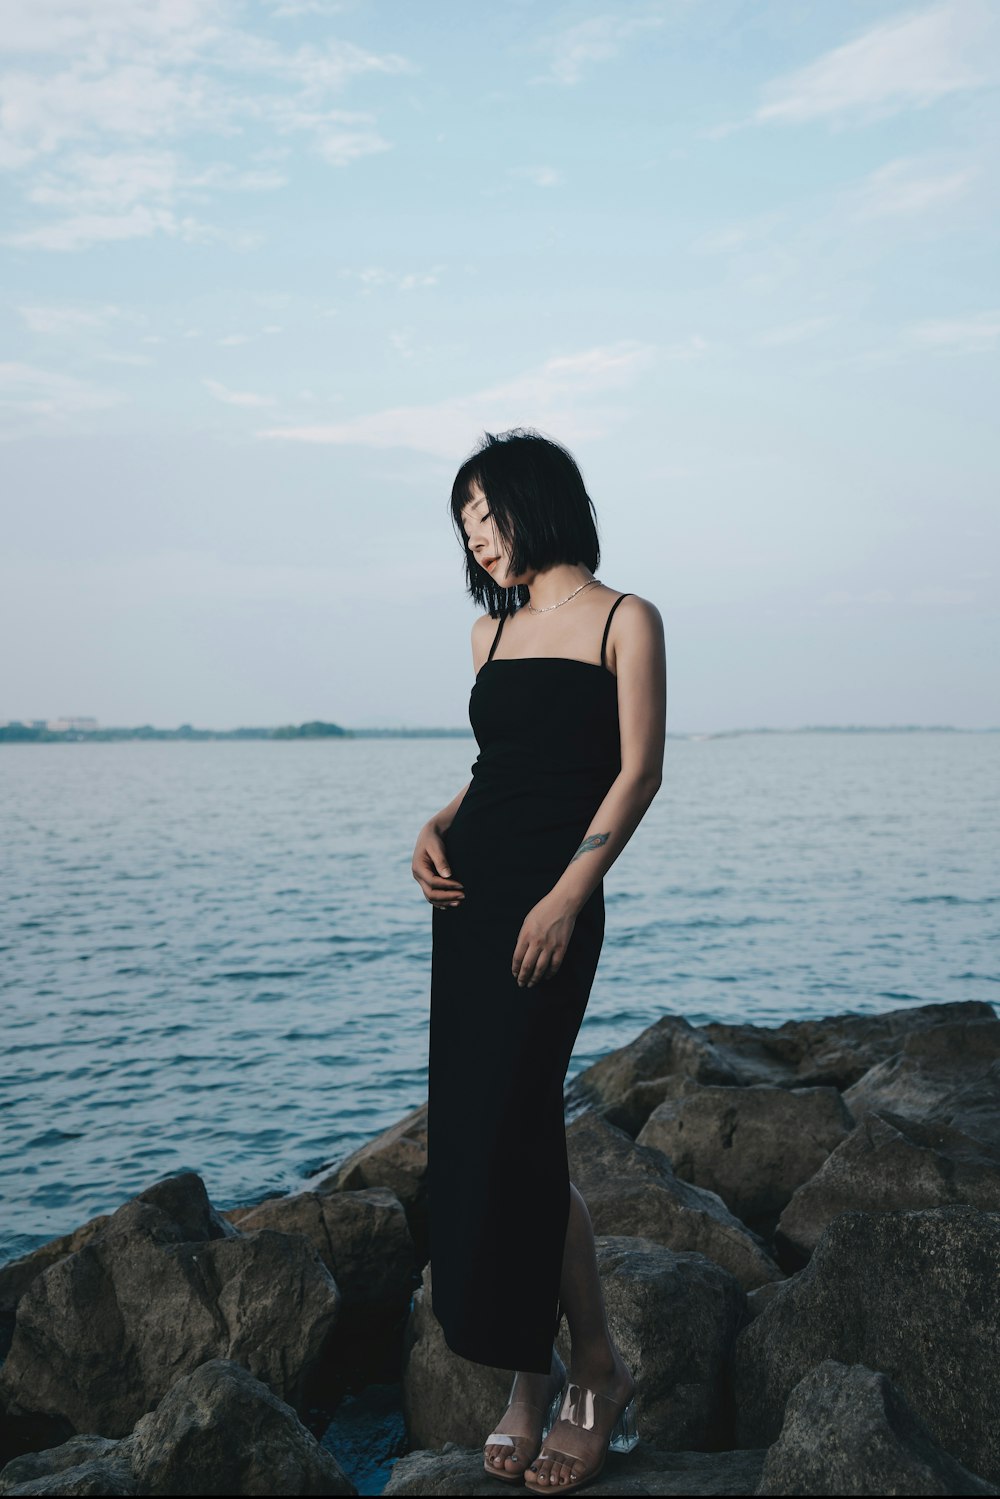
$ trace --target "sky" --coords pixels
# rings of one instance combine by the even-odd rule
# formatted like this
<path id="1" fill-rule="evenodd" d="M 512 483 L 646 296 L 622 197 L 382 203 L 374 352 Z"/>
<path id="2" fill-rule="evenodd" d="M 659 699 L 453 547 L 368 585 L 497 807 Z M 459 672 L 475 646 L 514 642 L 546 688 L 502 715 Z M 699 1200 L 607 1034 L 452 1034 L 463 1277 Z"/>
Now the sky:
<path id="1" fill-rule="evenodd" d="M 5 0 L 0 42 L 0 720 L 89 715 L 105 725 L 228 727 L 326 720 L 352 727 L 467 725 L 473 606 L 447 504 L 454 472 L 487 432 L 525 424 L 569 447 L 599 515 L 602 582 L 653 601 L 665 622 L 670 732 L 827 724 L 1000 726 L 997 448 L 1000 228 L 1000 6 L 981 0 L 907 6 L 884 0 L 657 0 L 637 4 L 359 0 Z"/>

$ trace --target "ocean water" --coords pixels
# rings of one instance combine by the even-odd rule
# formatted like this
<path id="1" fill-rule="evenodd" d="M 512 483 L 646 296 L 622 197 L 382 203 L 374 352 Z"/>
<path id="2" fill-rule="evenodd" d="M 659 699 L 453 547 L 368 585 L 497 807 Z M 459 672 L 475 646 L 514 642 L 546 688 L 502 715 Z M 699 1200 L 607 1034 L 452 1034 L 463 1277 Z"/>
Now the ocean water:
<path id="1" fill-rule="evenodd" d="M 33 745 L 0 747 L 0 1014 L 3 1020 L 4 1078 L 0 1107 L 0 1260 L 22 1253 L 182 1168 L 198 1171 L 219 1208 L 297 1187 L 424 1099 L 432 914 L 409 870 L 418 827 L 469 780 L 473 739 Z M 1000 735 L 932 733 L 761 735 L 668 741 L 663 789 L 605 881 L 606 944 L 569 1075 L 669 1011 L 697 1023 L 716 1018 L 769 1024 L 850 1009 L 867 1012 L 932 1001 L 999 1000 L 996 939 L 1000 902 Z M 480 1065 L 503 1066 L 502 1035 Z"/>

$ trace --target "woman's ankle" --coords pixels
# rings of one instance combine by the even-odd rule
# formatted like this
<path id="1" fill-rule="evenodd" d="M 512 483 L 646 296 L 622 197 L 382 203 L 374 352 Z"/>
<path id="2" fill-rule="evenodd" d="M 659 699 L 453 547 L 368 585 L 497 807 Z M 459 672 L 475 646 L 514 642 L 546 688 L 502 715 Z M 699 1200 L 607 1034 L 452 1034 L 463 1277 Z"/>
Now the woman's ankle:
<path id="1" fill-rule="evenodd" d="M 571 1376 L 574 1382 L 598 1389 L 615 1383 L 629 1372 L 626 1363 L 611 1343 L 578 1350 L 574 1347 L 571 1365 Z"/>

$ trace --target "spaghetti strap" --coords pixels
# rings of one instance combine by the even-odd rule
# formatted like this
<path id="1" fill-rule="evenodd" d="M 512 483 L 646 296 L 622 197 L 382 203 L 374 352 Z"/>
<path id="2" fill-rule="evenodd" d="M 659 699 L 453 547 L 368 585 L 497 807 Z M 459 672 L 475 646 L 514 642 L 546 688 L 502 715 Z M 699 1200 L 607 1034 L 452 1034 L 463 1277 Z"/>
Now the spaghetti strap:
<path id="1" fill-rule="evenodd" d="M 622 593 L 614 602 L 608 615 L 605 627 L 601 650 L 601 666 L 606 666 L 605 654 L 607 641 L 612 618 L 616 609 L 624 597 L 631 596 L 627 593 Z"/>
<path id="2" fill-rule="evenodd" d="M 491 660 L 498 643 L 505 620 L 507 616 L 505 611 L 501 613 L 499 624 L 494 637 L 487 660 Z"/>

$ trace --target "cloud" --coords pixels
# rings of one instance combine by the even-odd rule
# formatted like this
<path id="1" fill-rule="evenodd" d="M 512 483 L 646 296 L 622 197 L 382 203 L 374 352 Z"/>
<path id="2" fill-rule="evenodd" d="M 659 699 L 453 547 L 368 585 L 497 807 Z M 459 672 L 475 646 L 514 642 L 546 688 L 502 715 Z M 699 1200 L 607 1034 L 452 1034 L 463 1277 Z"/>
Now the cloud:
<path id="1" fill-rule="evenodd" d="M 926 163 L 919 159 L 901 158 L 890 162 L 870 174 L 859 190 L 857 197 L 857 211 L 863 216 L 919 214 L 955 201 L 965 195 L 978 173 L 975 166 L 966 166 L 942 173 L 929 171 Z"/>
<path id="2" fill-rule="evenodd" d="M 74 418 L 117 405 L 125 398 L 120 392 L 100 387 L 72 376 L 23 363 L 0 363 L 0 436 L 7 438 L 20 437 L 72 425 Z M 8 414 L 15 419 L 9 428 L 2 419 Z"/>
<path id="3" fill-rule="evenodd" d="M 540 38 L 535 47 L 550 54 L 549 71 L 528 81 L 539 83 L 555 82 L 567 87 L 580 83 L 592 65 L 617 58 L 626 43 L 642 33 L 663 26 L 665 18 L 654 11 L 641 15 L 604 14 L 592 17 L 577 23 L 556 34 Z"/>
<path id="4" fill-rule="evenodd" d="M 997 77 L 998 22 L 996 10 L 983 0 L 951 0 L 945 4 L 896 16 L 874 26 L 850 42 L 835 48 L 809 65 L 766 86 L 766 99 L 752 117 L 758 123 L 801 123 L 824 118 L 873 119 L 907 108 L 928 106 L 946 95 L 983 86 Z"/>
<path id="5" fill-rule="evenodd" d="M 508 168 L 508 175 L 526 180 L 540 188 L 546 188 L 556 185 L 562 181 L 562 176 L 555 168 L 540 165 L 538 166 L 521 166 Z"/>
<path id="6" fill-rule="evenodd" d="M 651 347 L 628 341 L 549 359 L 537 368 L 476 392 L 429 403 L 394 407 L 333 424 L 268 428 L 258 431 L 258 437 L 308 443 L 355 444 L 376 449 L 402 447 L 449 460 L 469 449 L 480 432 L 527 424 L 559 433 L 567 441 L 598 437 L 623 420 L 628 412 L 593 404 L 593 397 L 629 386 L 655 355 Z"/>
<path id="7" fill-rule="evenodd" d="M 941 352 L 990 352 L 996 347 L 1000 336 L 1000 310 L 991 310 L 949 319 L 928 320 L 912 326 L 908 331 L 909 338 L 916 345 Z"/>
<path id="8" fill-rule="evenodd" d="M 275 147 L 249 154 L 256 165 L 244 171 L 225 160 L 207 164 L 187 157 L 185 139 L 195 136 L 201 157 L 208 136 L 242 145 L 252 131 L 301 138 L 318 158 L 338 168 L 391 148 L 372 114 L 331 108 L 331 97 L 363 75 L 390 76 L 415 72 L 414 64 L 397 53 L 377 53 L 336 37 L 291 47 L 233 23 L 236 7 L 217 0 L 7 0 L 0 54 L 14 54 L 18 62 L 0 69 L 0 169 L 20 174 L 25 205 L 60 217 L 9 232 L 5 242 L 22 247 L 66 250 L 110 240 L 159 234 L 227 240 L 240 248 L 254 240 L 213 231 L 194 213 L 217 191 L 277 191 L 288 179 L 273 167 Z"/>
<path id="9" fill-rule="evenodd" d="M 399 272 L 379 266 L 371 266 L 356 270 L 349 268 L 340 268 L 339 273 L 340 277 L 358 280 L 361 284 L 363 294 L 369 294 L 378 287 L 392 287 L 401 292 L 407 292 L 420 288 L 438 284 L 440 272 L 446 268 L 437 264 L 428 271 Z"/>
<path id="10" fill-rule="evenodd" d="M 45 336 L 63 336 L 91 329 L 101 328 L 123 315 L 122 310 L 116 306 L 109 304 L 98 308 L 84 308 L 65 306 L 24 306 L 16 308 L 31 331 Z"/>
<path id="11" fill-rule="evenodd" d="M 160 232 L 189 242 L 217 236 L 215 232 L 191 217 L 179 218 L 168 210 L 138 206 L 124 213 L 82 214 L 29 230 L 14 232 L 0 237 L 0 242 L 17 248 L 72 252 L 101 243 L 149 237 Z"/>
<path id="12" fill-rule="evenodd" d="M 266 407 L 276 404 L 274 398 L 250 392 L 240 392 L 232 390 L 221 383 L 209 378 L 204 378 L 202 382 L 214 398 L 226 404 L 242 407 L 250 407 L 257 408 Z"/>

